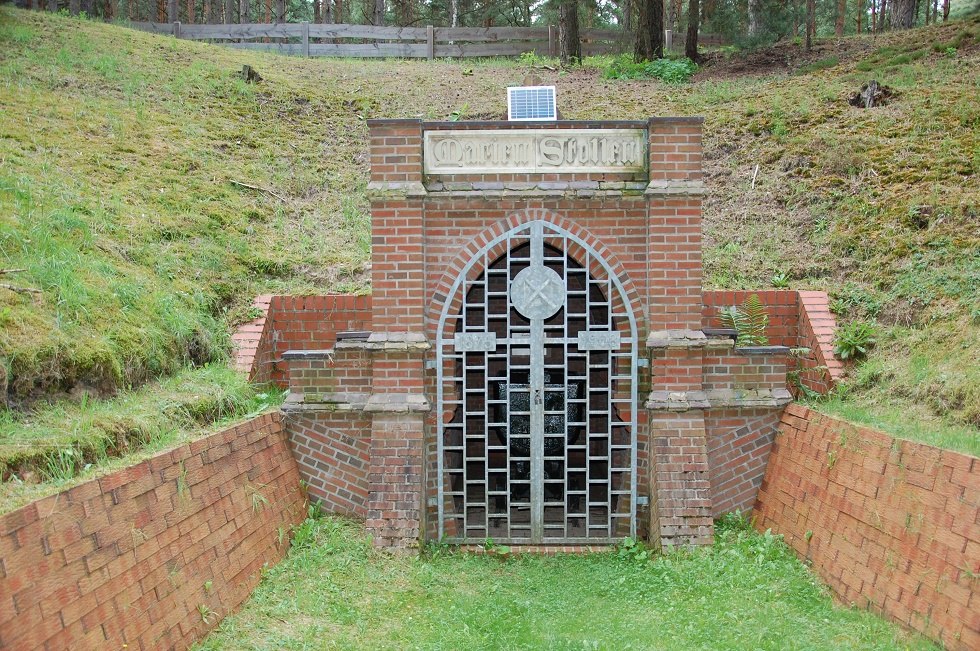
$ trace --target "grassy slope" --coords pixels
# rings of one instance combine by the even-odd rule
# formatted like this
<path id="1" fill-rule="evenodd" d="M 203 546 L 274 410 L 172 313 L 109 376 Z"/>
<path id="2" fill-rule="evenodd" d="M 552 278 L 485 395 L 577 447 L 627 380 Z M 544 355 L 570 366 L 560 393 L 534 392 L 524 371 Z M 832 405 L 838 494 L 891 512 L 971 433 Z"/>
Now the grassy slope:
<path id="1" fill-rule="evenodd" d="M 244 318 L 251 296 L 262 291 L 319 291 L 364 288 L 369 239 L 365 189 L 367 117 L 445 118 L 459 108 L 469 117 L 497 117 L 505 111 L 503 87 L 520 81 L 528 69 L 514 62 L 396 62 L 305 60 L 227 50 L 93 23 L 2 8 L 0 12 L 0 268 L 27 268 L 3 280 L 43 289 L 38 301 L 0 290 L 0 366 L 12 406 L 22 407 L 37 398 L 102 395 L 224 355 L 228 325 Z M 860 369 L 846 402 L 854 416 L 894 422 L 897 413 L 921 421 L 926 437 L 945 422 L 962 427 L 942 443 L 974 451 L 980 414 L 980 239 L 977 232 L 980 55 L 975 41 L 980 23 L 976 19 L 887 37 L 847 39 L 840 50 L 824 42 L 819 57 L 835 52 L 839 63 L 796 76 L 730 61 L 717 61 L 691 85 L 668 88 L 656 82 L 603 80 L 594 68 L 563 74 L 537 69 L 545 82 L 558 84 L 560 105 L 569 118 L 630 118 L 668 114 L 705 114 L 706 171 L 711 192 L 705 214 L 706 286 L 766 287 L 776 272 L 787 273 L 795 287 L 828 289 L 845 319 L 878 317 L 888 328 L 870 362 Z M 842 100 L 871 76 L 899 91 L 898 102 L 872 112 L 853 109 Z M 9 414 L 0 426 L 0 438 L 29 438 L 37 417 Z M 243 84 L 235 73 L 247 61 L 267 80 L 258 86 Z M 778 59 L 804 63 L 799 51 L 784 45 Z M 263 187 L 257 191 L 232 184 L 233 180 Z"/>
<path id="2" fill-rule="evenodd" d="M 742 524 L 722 523 L 715 548 L 693 552 L 675 552 L 647 561 L 602 554 L 552 557 L 523 556 L 502 563 L 495 559 L 462 554 L 440 554 L 431 559 L 395 558 L 371 548 L 360 525 L 337 519 L 308 520 L 298 531 L 288 558 L 270 571 L 240 612 L 228 618 L 197 649 L 431 649 L 810 649 L 934 649 L 932 644 L 864 611 L 837 607 L 806 568 L 778 538 L 745 531 Z"/>

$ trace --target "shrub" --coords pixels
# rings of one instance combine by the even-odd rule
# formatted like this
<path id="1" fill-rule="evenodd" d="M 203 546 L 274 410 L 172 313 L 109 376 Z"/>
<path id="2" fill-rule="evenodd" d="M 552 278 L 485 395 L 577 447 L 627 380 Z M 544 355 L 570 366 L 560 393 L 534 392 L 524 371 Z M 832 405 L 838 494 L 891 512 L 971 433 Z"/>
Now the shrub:
<path id="1" fill-rule="evenodd" d="M 854 321 L 838 329 L 835 339 L 835 355 L 843 360 L 864 358 L 876 342 L 877 332 L 875 326 L 869 322 L 861 321 Z"/>
<path id="2" fill-rule="evenodd" d="M 656 78 L 666 83 L 675 84 L 687 82 L 697 70 L 697 65 L 689 59 L 660 59 L 652 61 L 635 61 L 631 55 L 622 55 L 613 59 L 611 63 L 604 68 L 603 77 L 611 79 L 637 79 Z"/>

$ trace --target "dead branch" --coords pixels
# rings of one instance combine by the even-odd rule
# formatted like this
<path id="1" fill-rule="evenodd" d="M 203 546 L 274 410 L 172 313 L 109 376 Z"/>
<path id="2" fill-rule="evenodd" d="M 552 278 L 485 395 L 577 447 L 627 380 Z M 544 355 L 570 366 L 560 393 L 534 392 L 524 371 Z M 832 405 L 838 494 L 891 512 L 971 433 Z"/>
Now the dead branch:
<path id="1" fill-rule="evenodd" d="M 3 275 L 17 273 L 21 273 L 26 271 L 26 269 L 0 269 L 0 275 Z"/>
<path id="2" fill-rule="evenodd" d="M 262 192 L 274 197 L 283 202 L 287 202 L 285 198 L 279 194 L 270 189 L 263 187 L 230 179 L 230 183 L 237 186 Z"/>
<path id="3" fill-rule="evenodd" d="M 20 287 L 12 285 L 8 283 L 0 283 L 0 288 L 5 289 L 12 292 L 23 294 L 39 295 L 43 292 L 39 289 L 27 287 Z"/>

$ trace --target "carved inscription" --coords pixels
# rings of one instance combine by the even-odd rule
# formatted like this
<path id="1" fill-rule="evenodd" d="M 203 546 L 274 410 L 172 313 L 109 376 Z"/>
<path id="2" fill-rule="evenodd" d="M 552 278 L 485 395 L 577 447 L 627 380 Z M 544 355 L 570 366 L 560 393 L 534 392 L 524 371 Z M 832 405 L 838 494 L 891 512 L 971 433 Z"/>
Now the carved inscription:
<path id="1" fill-rule="evenodd" d="M 461 174 L 514 172 L 536 173 L 615 172 L 630 173 L 644 171 L 646 166 L 647 137 L 644 129 L 528 129 L 524 130 L 482 130 L 426 131 L 424 143 L 424 169 L 427 174 Z"/>
<path id="2" fill-rule="evenodd" d="M 454 348 L 456 352 L 493 352 L 496 350 L 497 342 L 496 334 L 492 332 L 466 332 L 454 334 Z"/>
<path id="3" fill-rule="evenodd" d="M 578 333 L 578 347 L 580 351 L 601 350 L 614 351 L 619 349 L 621 345 L 621 337 L 619 332 L 586 331 Z"/>

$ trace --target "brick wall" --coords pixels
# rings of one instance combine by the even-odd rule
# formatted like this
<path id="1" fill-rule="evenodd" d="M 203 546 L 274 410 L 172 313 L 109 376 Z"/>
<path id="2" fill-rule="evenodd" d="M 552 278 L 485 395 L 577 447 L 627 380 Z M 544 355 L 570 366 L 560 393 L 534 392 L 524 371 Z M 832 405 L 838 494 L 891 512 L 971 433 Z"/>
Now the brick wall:
<path id="1" fill-rule="evenodd" d="M 800 555 L 810 560 L 815 571 L 843 602 L 876 610 L 941 642 L 949 649 L 980 649 L 980 495 L 980 458 L 893 438 L 885 434 L 822 415 L 794 404 L 784 412 L 755 511 L 757 528 L 779 532 Z"/>
<path id="2" fill-rule="evenodd" d="M 710 290 L 703 292 L 702 320 L 705 327 L 717 328 L 722 326 L 718 317 L 720 307 L 740 305 L 752 294 L 757 294 L 767 309 L 769 324 L 766 332 L 770 344 L 797 348 L 804 347 L 810 349 L 810 353 L 798 361 L 802 382 L 815 391 L 826 393 L 843 374 L 843 365 L 833 355 L 833 339 L 836 326 L 835 318 L 829 308 L 829 298 L 825 292 L 796 290 Z"/>
<path id="3" fill-rule="evenodd" d="M 310 498 L 320 503 L 326 511 L 366 518 L 369 489 L 368 477 L 371 436 L 371 419 L 361 412 L 322 411 L 291 413 L 287 416 L 290 446 L 294 454 L 300 475 L 306 483 Z"/>
<path id="4" fill-rule="evenodd" d="M 766 469 L 780 416 L 780 412 L 771 408 L 751 409 L 711 409 L 706 412 L 707 447 L 712 503 L 712 516 L 717 517 L 725 513 L 738 511 L 744 513 L 750 512 L 755 504 Z"/>
<path id="5" fill-rule="evenodd" d="M 296 466 L 288 448 L 278 414 L 269 414 L 153 457 L 141 463 L 79 485 L 0 517 L 0 649 L 187 649 L 227 614 L 239 607 L 258 582 L 263 565 L 276 563 L 284 554 L 289 541 L 280 543 L 280 534 L 304 519 L 305 509 Z M 212 612 L 205 624 L 199 606 Z"/>
<path id="6" fill-rule="evenodd" d="M 362 331 L 371 329 L 371 296 L 330 294 L 317 296 L 282 296 L 264 295 L 257 297 L 253 305 L 262 312 L 259 317 L 239 327 L 232 338 L 236 348 L 235 367 L 247 373 L 250 379 L 257 382 L 273 382 L 284 389 L 289 383 L 288 368 L 282 361 L 282 354 L 289 350 L 329 349 L 333 347 L 338 332 L 354 330 Z"/>

